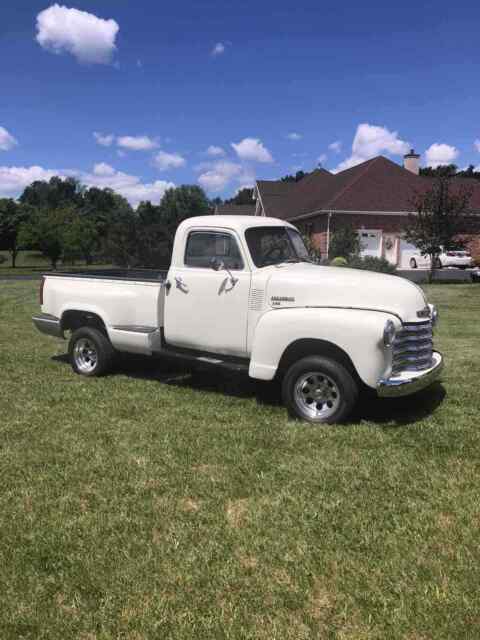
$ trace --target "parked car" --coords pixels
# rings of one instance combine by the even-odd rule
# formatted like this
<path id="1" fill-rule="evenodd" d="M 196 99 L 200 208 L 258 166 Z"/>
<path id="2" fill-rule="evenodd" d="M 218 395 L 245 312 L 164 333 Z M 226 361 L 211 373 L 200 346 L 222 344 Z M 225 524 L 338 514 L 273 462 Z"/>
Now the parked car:
<path id="1" fill-rule="evenodd" d="M 471 278 L 473 282 L 480 282 L 480 269 L 477 268 L 471 272 Z"/>
<path id="2" fill-rule="evenodd" d="M 322 266 L 311 263 L 300 233 L 293 225 L 272 217 L 212 216 L 187 218 L 177 229 L 169 271 L 112 271 L 75 273 L 49 273 L 43 276 L 40 291 L 42 313 L 32 318 L 39 331 L 62 338 L 70 332 L 69 351 L 73 371 L 84 376 L 100 376 L 112 367 L 116 352 L 140 353 L 160 358 L 172 357 L 201 366 L 232 369 L 259 380 L 281 379 L 283 401 L 293 415 L 313 423 L 342 421 L 351 413 L 361 388 L 370 388 L 383 397 L 409 395 L 432 384 L 443 368 L 443 356 L 433 349 L 432 332 L 437 316 L 435 307 L 428 304 L 421 288 L 401 277 L 351 269 Z"/>
<path id="3" fill-rule="evenodd" d="M 442 251 L 437 258 L 435 264 L 435 268 L 439 269 L 445 267 L 455 267 L 464 269 L 474 267 L 474 261 L 469 251 L 462 249 L 456 249 L 454 250 Z M 410 258 L 409 264 L 412 269 L 415 269 L 419 267 L 426 267 L 430 269 L 431 261 L 429 256 L 424 256 L 417 250 Z"/>

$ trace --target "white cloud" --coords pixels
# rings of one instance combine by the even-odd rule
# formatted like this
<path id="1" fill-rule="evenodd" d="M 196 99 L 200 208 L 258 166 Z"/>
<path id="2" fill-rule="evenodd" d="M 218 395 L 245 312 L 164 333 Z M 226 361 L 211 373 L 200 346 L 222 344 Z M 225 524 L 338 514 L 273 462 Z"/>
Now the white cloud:
<path id="1" fill-rule="evenodd" d="M 156 168 L 161 171 L 166 171 L 166 170 L 179 168 L 185 165 L 186 163 L 185 159 L 181 155 L 177 153 L 168 153 L 163 151 L 159 151 L 154 157 L 153 161 Z"/>
<path id="2" fill-rule="evenodd" d="M 157 180 L 151 183 L 143 183 L 139 177 L 115 170 L 105 163 L 101 163 L 94 166 L 93 173 L 81 173 L 77 176 L 84 185 L 91 186 L 95 186 L 101 188 L 110 188 L 123 196 L 135 207 L 143 200 L 149 200 L 155 204 L 159 202 L 167 189 L 175 187 L 174 183 L 161 180 Z"/>
<path id="3" fill-rule="evenodd" d="M 117 139 L 117 146 L 130 150 L 135 151 L 140 151 L 151 150 L 158 147 L 158 142 L 155 140 L 147 136 L 118 136 Z"/>
<path id="4" fill-rule="evenodd" d="M 214 157 L 224 156 L 225 154 L 225 150 L 221 147 L 213 145 L 211 145 L 207 148 L 206 153 L 208 155 Z"/>
<path id="5" fill-rule="evenodd" d="M 408 142 L 401 140 L 398 136 L 398 131 L 391 132 L 387 128 L 363 123 L 358 126 L 352 145 L 352 154 L 335 168 L 335 172 L 341 171 L 350 168 L 385 152 L 394 155 L 402 155 L 408 152 L 410 146 Z"/>
<path id="6" fill-rule="evenodd" d="M 160 180 L 149 183 L 143 183 L 139 177 L 118 171 L 105 163 L 99 163 L 93 166 L 93 172 L 46 169 L 40 166 L 22 167 L 14 167 L 0 166 L 0 196 L 18 197 L 28 185 L 37 180 L 48 180 L 54 176 L 74 176 L 87 186 L 95 186 L 101 188 L 110 188 L 122 195 L 135 207 L 142 200 L 150 200 L 155 203 L 159 202 L 167 189 L 176 186 L 171 182 Z"/>
<path id="7" fill-rule="evenodd" d="M 96 64 L 108 64 L 111 60 L 113 54 L 116 49 L 115 40 L 120 27 L 114 19 L 106 20 L 84 11 L 55 4 L 37 14 L 37 34 L 36 39 L 42 48 L 57 54 L 65 52 L 71 53 L 79 62 Z"/>
<path id="8" fill-rule="evenodd" d="M 0 166 L 0 196 L 17 197 L 28 185 L 37 180 L 47 180 L 56 175 L 60 175 L 63 173 L 59 171 L 45 169 L 39 166 L 21 167 L 9 166 Z"/>
<path id="9" fill-rule="evenodd" d="M 329 150 L 330 150 L 336 153 L 340 153 L 342 148 L 342 142 L 340 141 L 335 141 L 328 145 Z"/>
<path id="10" fill-rule="evenodd" d="M 474 146 L 476 150 L 480 153 L 480 139 L 476 139 L 474 142 Z"/>
<path id="11" fill-rule="evenodd" d="M 94 168 L 93 173 L 97 176 L 111 176 L 115 174 L 115 171 L 113 167 L 106 163 L 102 162 L 94 165 Z"/>
<path id="12" fill-rule="evenodd" d="M 211 51 L 211 55 L 214 57 L 221 55 L 225 52 L 226 48 L 224 43 L 220 42 L 217 42 Z"/>
<path id="13" fill-rule="evenodd" d="M 459 154 L 459 150 L 452 146 L 442 143 L 433 143 L 425 152 L 426 165 L 434 168 L 440 165 L 447 165 L 455 161 Z"/>
<path id="14" fill-rule="evenodd" d="M 17 140 L 3 127 L 0 126 L 0 151 L 7 151 L 9 150 L 18 144 Z"/>
<path id="15" fill-rule="evenodd" d="M 273 162 L 273 158 L 270 152 L 259 139 L 253 138 L 245 138 L 237 144 L 233 143 L 231 145 L 240 159 L 264 163 L 268 163 Z"/>
<path id="16" fill-rule="evenodd" d="M 227 160 L 223 160 L 211 163 L 203 163 L 196 168 L 203 172 L 198 178 L 199 184 L 205 189 L 210 192 L 218 192 L 223 190 L 235 177 L 241 184 L 249 182 L 249 176 L 246 175 L 241 165 Z"/>
<path id="17" fill-rule="evenodd" d="M 288 133 L 286 137 L 290 140 L 295 141 L 301 140 L 303 136 L 301 134 L 294 132 L 290 132 L 292 133 Z"/>
<path id="18" fill-rule="evenodd" d="M 321 165 L 322 165 L 326 162 L 327 158 L 327 156 L 324 152 L 324 154 L 321 154 L 317 159 L 317 163 Z"/>
<path id="19" fill-rule="evenodd" d="M 96 141 L 99 145 L 107 147 L 111 146 L 114 141 L 115 137 L 113 134 L 102 134 L 94 131 L 93 135 Z"/>

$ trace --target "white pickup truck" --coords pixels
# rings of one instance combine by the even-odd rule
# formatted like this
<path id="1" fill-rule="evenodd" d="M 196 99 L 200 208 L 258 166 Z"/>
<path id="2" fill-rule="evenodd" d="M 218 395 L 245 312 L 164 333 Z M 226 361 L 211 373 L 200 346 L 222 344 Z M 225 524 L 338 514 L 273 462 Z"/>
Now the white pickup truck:
<path id="1" fill-rule="evenodd" d="M 436 309 L 427 303 L 421 288 L 400 277 L 344 268 L 313 265 L 297 228 L 275 217 L 211 216 L 189 218 L 179 225 L 175 239 L 171 264 L 168 271 L 116 271 L 72 273 L 49 273 L 43 276 L 40 293 L 42 313 L 32 319 L 40 332 L 63 338 L 66 331 L 71 332 L 69 353 L 74 371 L 85 376 L 100 376 L 112 366 L 116 352 L 130 352 L 160 357 L 173 356 L 205 365 L 233 368 L 259 380 L 281 379 L 284 404 L 292 415 L 317 424 L 344 421 L 355 405 L 360 389 L 367 387 L 386 397 L 411 394 L 430 385 L 441 374 L 443 355 L 433 350 L 432 333 L 437 317 Z"/>

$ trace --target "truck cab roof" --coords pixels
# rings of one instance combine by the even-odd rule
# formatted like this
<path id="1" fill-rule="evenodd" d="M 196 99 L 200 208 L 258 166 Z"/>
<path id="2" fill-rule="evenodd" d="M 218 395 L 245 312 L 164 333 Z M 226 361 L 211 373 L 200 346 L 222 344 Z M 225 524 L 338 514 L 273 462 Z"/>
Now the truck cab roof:
<path id="1" fill-rule="evenodd" d="M 230 229 L 239 232 L 244 232 L 246 229 L 254 227 L 277 226 L 287 226 L 291 228 L 296 228 L 284 220 L 272 217 L 240 215 L 210 215 L 204 216 L 191 217 L 185 220 L 180 224 L 177 230 L 177 234 L 193 227 L 205 227 Z"/>

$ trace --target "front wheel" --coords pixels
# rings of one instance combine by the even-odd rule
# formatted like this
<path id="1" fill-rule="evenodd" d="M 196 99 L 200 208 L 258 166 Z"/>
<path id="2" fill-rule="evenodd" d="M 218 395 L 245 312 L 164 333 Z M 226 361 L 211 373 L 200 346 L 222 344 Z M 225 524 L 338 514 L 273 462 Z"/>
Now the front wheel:
<path id="1" fill-rule="evenodd" d="M 315 424 L 324 423 L 330 424 L 344 421 L 352 411 L 356 403 L 358 395 L 358 386 L 350 372 L 342 365 L 334 360 L 320 356 L 308 356 L 298 361 L 289 368 L 283 380 L 282 393 L 284 403 L 291 415 Z"/>
<path id="2" fill-rule="evenodd" d="M 89 327 L 84 327 L 75 331 L 72 335 L 69 345 L 69 354 L 72 367 L 75 372 L 82 375 L 90 377 L 95 377 L 103 375 L 111 368 L 114 358 L 115 352 L 107 336 L 97 329 Z"/>
<path id="3" fill-rule="evenodd" d="M 413 258 L 411 258 L 410 262 L 410 266 L 412 269 L 416 269 L 417 267 L 417 263 L 415 259 Z"/>

